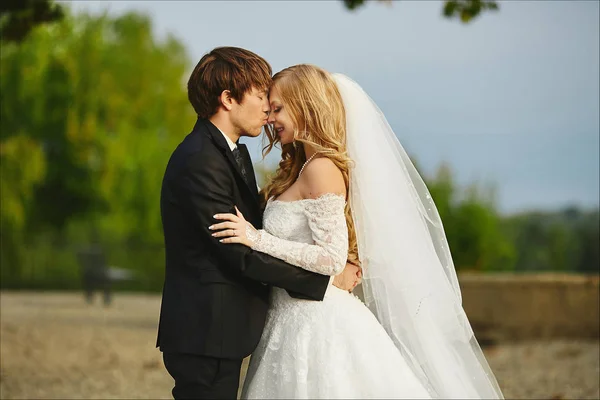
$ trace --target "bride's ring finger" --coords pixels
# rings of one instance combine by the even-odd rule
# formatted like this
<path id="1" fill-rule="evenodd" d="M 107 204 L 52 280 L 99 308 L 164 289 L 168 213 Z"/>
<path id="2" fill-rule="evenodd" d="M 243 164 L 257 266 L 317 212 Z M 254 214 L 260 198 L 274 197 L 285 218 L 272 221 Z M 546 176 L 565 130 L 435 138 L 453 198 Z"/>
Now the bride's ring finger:
<path id="1" fill-rule="evenodd" d="M 232 229 L 226 229 L 224 230 L 212 233 L 212 236 L 215 237 L 232 237 L 237 235 L 236 231 Z"/>

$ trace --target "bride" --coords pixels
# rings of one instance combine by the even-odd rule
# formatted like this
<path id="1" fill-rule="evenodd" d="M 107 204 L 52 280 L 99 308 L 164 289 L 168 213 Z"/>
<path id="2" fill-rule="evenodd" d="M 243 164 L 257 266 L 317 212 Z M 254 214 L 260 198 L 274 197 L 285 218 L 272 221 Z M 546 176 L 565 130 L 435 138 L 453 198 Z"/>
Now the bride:
<path id="1" fill-rule="evenodd" d="M 295 65 L 275 74 L 269 97 L 271 105 L 268 153 L 279 142 L 282 147 L 282 158 L 275 176 L 262 192 L 265 201 L 264 230 L 257 230 L 240 214 L 218 214 L 215 236 L 225 243 L 240 243 L 305 269 L 332 277 L 341 272 L 347 261 L 362 265 L 365 304 L 349 293 L 330 285 L 322 303 L 291 298 L 284 289 L 273 288 L 267 322 L 260 342 L 251 359 L 242 394 L 246 398 L 504 398 L 478 344 L 462 307 L 460 290 L 441 220 L 425 185 L 378 107 L 354 81 L 340 74 L 331 74 L 313 65 Z"/>

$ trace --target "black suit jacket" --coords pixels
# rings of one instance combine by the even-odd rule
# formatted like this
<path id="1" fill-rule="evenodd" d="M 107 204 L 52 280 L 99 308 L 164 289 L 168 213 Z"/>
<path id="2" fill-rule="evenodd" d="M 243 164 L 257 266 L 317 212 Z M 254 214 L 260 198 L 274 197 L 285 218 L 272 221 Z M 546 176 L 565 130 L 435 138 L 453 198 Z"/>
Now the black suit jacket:
<path id="1" fill-rule="evenodd" d="M 161 210 L 166 252 L 166 266 L 157 343 L 161 351 L 187 353 L 214 357 L 239 359 L 248 355 L 255 349 L 263 330 L 268 306 L 269 284 L 284 288 L 294 297 L 322 301 L 330 277 L 309 272 L 239 244 L 223 244 L 213 237 L 208 227 L 217 221 L 212 218 L 215 213 L 235 212 L 234 206 L 238 207 L 248 221 L 258 228 L 262 227 L 262 213 L 250 158 L 244 145 L 238 145 L 246 155 L 249 184 L 244 181 L 230 149 L 223 135 L 210 121 L 199 119 L 194 128 L 172 154 L 163 179 L 161 195 Z"/>

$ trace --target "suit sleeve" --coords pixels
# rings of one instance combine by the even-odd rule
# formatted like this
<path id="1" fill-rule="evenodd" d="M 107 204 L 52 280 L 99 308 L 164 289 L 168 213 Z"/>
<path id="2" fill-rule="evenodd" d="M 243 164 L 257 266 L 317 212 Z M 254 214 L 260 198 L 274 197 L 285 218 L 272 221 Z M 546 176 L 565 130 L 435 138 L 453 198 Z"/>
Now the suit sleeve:
<path id="1" fill-rule="evenodd" d="M 213 155 L 201 157 L 200 154 L 193 154 L 187 158 L 187 165 L 178 181 L 182 203 L 197 222 L 203 237 L 219 260 L 221 267 L 234 274 L 250 279 L 286 289 L 294 297 L 316 300 L 322 300 L 329 283 L 329 277 L 300 269 L 283 261 L 240 244 L 223 244 L 213 237 L 208 227 L 214 223 L 213 215 L 224 212 L 234 212 L 234 200 L 232 190 L 232 175 L 224 159 Z"/>

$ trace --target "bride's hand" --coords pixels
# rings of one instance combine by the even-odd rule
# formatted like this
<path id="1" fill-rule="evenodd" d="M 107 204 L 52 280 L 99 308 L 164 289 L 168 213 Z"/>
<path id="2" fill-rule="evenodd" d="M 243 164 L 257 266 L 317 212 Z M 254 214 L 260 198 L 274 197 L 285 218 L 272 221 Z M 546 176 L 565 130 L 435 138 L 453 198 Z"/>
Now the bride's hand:
<path id="1" fill-rule="evenodd" d="M 348 261 L 344 269 L 340 274 L 336 275 L 333 281 L 333 285 L 343 290 L 350 292 L 361 282 L 362 278 L 362 272 L 360 268 L 356 265 Z"/>
<path id="2" fill-rule="evenodd" d="M 258 233 L 256 229 L 247 221 L 237 207 L 235 207 L 237 215 L 229 213 L 223 214 L 218 214 L 214 215 L 214 219 L 226 221 L 215 224 L 209 227 L 210 230 L 219 231 L 212 234 L 213 237 L 222 238 L 219 241 L 226 244 L 235 243 L 239 243 L 251 248 L 256 240 Z"/>

